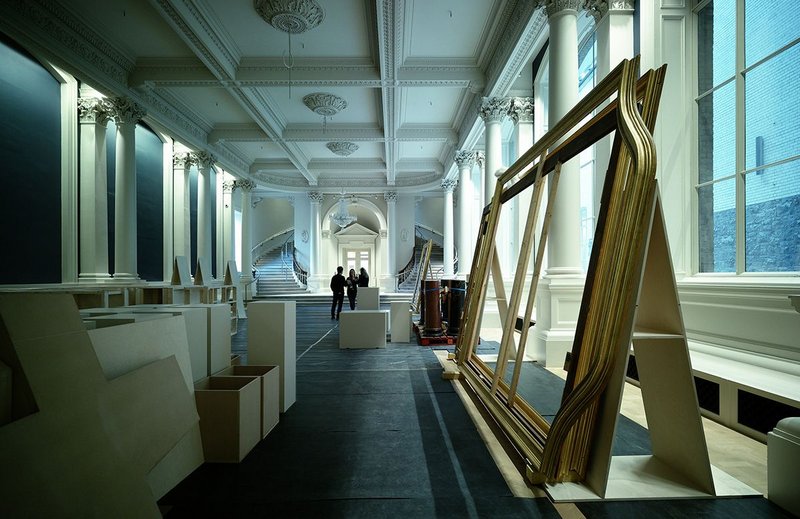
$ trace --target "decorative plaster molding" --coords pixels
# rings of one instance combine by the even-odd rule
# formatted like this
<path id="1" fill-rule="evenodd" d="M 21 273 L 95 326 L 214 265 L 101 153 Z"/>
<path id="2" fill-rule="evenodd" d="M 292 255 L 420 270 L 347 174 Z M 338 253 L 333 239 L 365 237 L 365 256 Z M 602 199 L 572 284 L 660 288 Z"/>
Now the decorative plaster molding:
<path id="1" fill-rule="evenodd" d="M 110 114 L 113 118 L 116 124 L 134 124 L 143 118 L 147 114 L 144 108 L 129 98 L 125 97 L 117 97 L 109 99 L 110 107 Z"/>
<path id="2" fill-rule="evenodd" d="M 459 169 L 463 169 L 466 168 L 470 169 L 474 166 L 476 159 L 476 155 L 474 151 L 460 150 L 455 155 L 454 161 Z"/>
<path id="3" fill-rule="evenodd" d="M 193 153 L 173 153 L 173 167 L 176 169 L 189 169 L 193 165 L 197 165 L 196 159 Z"/>
<path id="4" fill-rule="evenodd" d="M 409 229 L 407 228 L 403 228 L 400 232 L 400 237 L 403 242 L 407 242 L 409 239 Z"/>
<path id="5" fill-rule="evenodd" d="M 596 23 L 600 21 L 608 12 L 633 13 L 634 11 L 634 0 L 604 0 L 583 0 L 581 6 L 589 14 L 594 17 Z"/>
<path id="6" fill-rule="evenodd" d="M 313 192 L 308 192 L 307 195 L 312 204 L 320 204 L 323 202 L 324 198 L 324 194 L 320 192 L 312 191 Z"/>
<path id="7" fill-rule="evenodd" d="M 334 142 L 329 142 L 325 145 L 331 152 L 337 155 L 346 157 L 350 155 L 359 149 L 358 145 L 352 142 L 342 141 L 332 141 Z"/>
<path id="8" fill-rule="evenodd" d="M 324 239 L 329 239 L 331 234 L 329 229 L 323 229 L 321 234 L 321 238 Z"/>
<path id="9" fill-rule="evenodd" d="M 317 27 L 324 19 L 324 10 L 313 0 L 254 0 L 255 11 L 269 24 L 279 30 L 293 34 L 299 34 Z"/>
<path id="10" fill-rule="evenodd" d="M 457 185 L 457 181 L 455 180 L 450 179 L 446 179 L 441 182 L 441 188 L 446 192 L 451 192 L 455 189 Z"/>
<path id="11" fill-rule="evenodd" d="M 223 194 L 224 193 L 228 194 L 233 192 L 236 186 L 236 181 L 234 180 L 229 180 L 227 181 L 223 181 L 222 186 L 223 190 Z"/>
<path id="12" fill-rule="evenodd" d="M 330 93 L 318 92 L 307 95 L 303 97 L 303 103 L 312 111 L 324 117 L 331 117 L 343 110 L 347 108 L 347 102 L 341 97 Z"/>
<path id="13" fill-rule="evenodd" d="M 387 203 L 391 203 L 392 204 L 396 203 L 398 195 L 397 192 L 393 191 L 386 191 L 388 192 L 384 192 L 384 199 Z"/>
<path id="14" fill-rule="evenodd" d="M 547 13 L 549 17 L 553 16 L 564 11 L 570 10 L 576 12 L 581 9 L 583 0 L 539 0 L 539 7 L 545 7 Z"/>
<path id="15" fill-rule="evenodd" d="M 81 124 L 98 124 L 105 126 L 110 118 L 111 112 L 111 108 L 110 104 L 106 99 L 100 98 L 79 98 L 77 104 L 79 120 Z"/>
<path id="16" fill-rule="evenodd" d="M 479 114 L 485 123 L 494 122 L 500 122 L 504 117 L 508 115 L 511 98 L 490 97 L 492 98 L 484 97 L 482 99 Z"/>
<path id="17" fill-rule="evenodd" d="M 388 231 L 385 229 L 381 229 L 379 232 L 380 237 L 385 239 L 386 238 L 388 237 Z"/>
<path id="18" fill-rule="evenodd" d="M 260 180 L 270 185 L 282 187 L 289 187 L 302 188 L 307 187 L 311 184 L 302 178 L 272 175 L 261 172 L 254 172 L 253 175 Z"/>
<path id="19" fill-rule="evenodd" d="M 476 151 L 475 154 L 475 160 L 477 165 L 482 168 L 485 166 L 485 160 L 486 160 L 484 152 L 480 151 Z"/>
<path id="20" fill-rule="evenodd" d="M 290 195 L 288 196 L 285 197 L 285 198 L 290 205 L 294 207 L 295 203 L 295 197 Z"/>
<path id="21" fill-rule="evenodd" d="M 309 239 L 309 232 L 307 229 L 303 229 L 301 233 L 301 241 L 304 243 L 308 243 Z"/>
<path id="22" fill-rule="evenodd" d="M 263 197 L 255 196 L 253 196 L 251 202 L 251 207 L 254 208 L 265 199 Z"/>
<path id="23" fill-rule="evenodd" d="M 236 179 L 235 184 L 236 188 L 240 188 L 243 191 L 249 193 L 253 191 L 257 187 L 255 182 L 249 179 Z"/>
<path id="24" fill-rule="evenodd" d="M 509 108 L 509 114 L 514 123 L 517 124 L 520 122 L 531 123 L 534 121 L 534 98 L 530 97 L 515 97 L 511 99 L 511 104 Z"/>
<path id="25" fill-rule="evenodd" d="M 199 168 L 208 168 L 212 167 L 215 162 L 214 156 L 204 151 L 199 151 L 192 154 L 195 162 Z"/>

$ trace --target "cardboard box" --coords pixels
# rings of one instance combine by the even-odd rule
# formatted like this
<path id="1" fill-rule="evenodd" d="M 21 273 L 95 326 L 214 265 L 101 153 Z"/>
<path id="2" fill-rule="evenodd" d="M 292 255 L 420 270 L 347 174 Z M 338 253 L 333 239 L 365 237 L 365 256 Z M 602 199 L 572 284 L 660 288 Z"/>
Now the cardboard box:
<path id="1" fill-rule="evenodd" d="M 277 424 L 279 420 L 280 378 L 279 373 L 280 369 L 278 366 L 256 365 L 233 365 L 218 373 L 214 376 L 258 376 L 261 382 L 261 437 L 265 438 L 268 434 Z"/>
<path id="2" fill-rule="evenodd" d="M 239 463 L 261 439 L 261 385 L 259 377 L 237 376 L 212 376 L 195 383 L 195 398 L 200 421 L 200 426 L 204 455 L 207 462 Z"/>

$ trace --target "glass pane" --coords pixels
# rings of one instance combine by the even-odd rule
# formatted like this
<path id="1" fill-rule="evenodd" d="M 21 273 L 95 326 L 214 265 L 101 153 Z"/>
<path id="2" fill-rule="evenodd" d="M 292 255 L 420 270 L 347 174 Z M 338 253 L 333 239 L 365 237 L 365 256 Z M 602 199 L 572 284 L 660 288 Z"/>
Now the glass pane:
<path id="1" fill-rule="evenodd" d="M 734 75 L 735 67 L 735 0 L 714 0 L 698 12 L 698 93 L 702 94 Z"/>
<path id="2" fill-rule="evenodd" d="M 735 238 L 736 234 L 735 195 L 735 183 L 733 178 L 698 188 L 698 232 L 700 259 L 699 266 L 700 272 L 735 272 Z"/>
<path id="3" fill-rule="evenodd" d="M 746 175 L 745 244 L 746 272 L 775 272 L 800 271 L 800 183 L 800 160 Z"/>
<path id="4" fill-rule="evenodd" d="M 792 14 L 797 12 L 797 0 L 745 0 L 745 45 L 746 65 L 747 67 L 787 44 L 800 37 L 800 25 L 791 20 Z"/>
<path id="5" fill-rule="evenodd" d="M 797 72 L 800 68 L 800 44 L 795 46 L 763 63 L 747 73 L 745 78 L 746 112 L 746 159 L 747 169 L 774 162 L 800 154 L 800 76 Z"/>
<path id="6" fill-rule="evenodd" d="M 731 82 L 713 93 L 698 100 L 698 154 L 699 184 L 731 175 L 735 172 L 735 83 Z"/>

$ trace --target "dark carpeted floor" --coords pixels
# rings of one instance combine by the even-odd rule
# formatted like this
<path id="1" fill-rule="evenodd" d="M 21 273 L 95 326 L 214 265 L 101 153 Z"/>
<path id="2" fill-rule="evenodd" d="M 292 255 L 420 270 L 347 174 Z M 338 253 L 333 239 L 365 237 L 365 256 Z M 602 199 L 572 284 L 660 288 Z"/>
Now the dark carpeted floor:
<path id="1" fill-rule="evenodd" d="M 514 499 L 450 382 L 441 379 L 441 367 L 430 348 L 409 344 L 388 344 L 385 350 L 339 350 L 338 345 L 338 322 L 329 320 L 329 307 L 297 304 L 297 402 L 281 417 L 279 425 L 239 464 L 204 464 L 159 502 L 168 517 L 404 517 L 560 517 L 548 499 Z M 578 508 L 588 517 L 782 517 L 780 510 L 763 498 L 753 499 L 701 500 L 578 504 Z M 535 365 L 527 365 L 520 391 L 543 409 L 557 408 L 564 381 Z M 649 453 L 649 438 L 645 429 L 628 420 L 620 425 L 614 454 Z M 247 357 L 246 319 L 232 342 L 232 350 Z M 481 349 L 492 350 L 489 343 Z"/>

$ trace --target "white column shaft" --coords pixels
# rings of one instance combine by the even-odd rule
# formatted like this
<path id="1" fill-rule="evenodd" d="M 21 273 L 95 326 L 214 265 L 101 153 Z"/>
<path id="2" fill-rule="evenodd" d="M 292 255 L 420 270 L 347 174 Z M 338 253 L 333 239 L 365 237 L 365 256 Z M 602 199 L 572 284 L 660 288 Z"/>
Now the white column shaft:
<path id="1" fill-rule="evenodd" d="M 519 251 L 521 245 L 527 218 L 532 199 L 533 186 L 531 186 L 516 197 L 518 215 L 514 231 L 516 236 L 515 241 L 517 251 Z M 534 143 L 534 125 L 532 120 L 520 120 L 517 124 L 516 133 L 515 131 L 516 138 L 517 158 L 523 155 Z M 527 272 L 532 272 L 533 265 L 534 261 L 528 261 Z"/>
<path id="2" fill-rule="evenodd" d="M 115 205 L 115 270 L 114 277 L 124 279 L 137 279 L 137 217 L 136 194 L 135 141 L 135 122 L 117 122 L 116 148 Z"/>
<path id="3" fill-rule="evenodd" d="M 189 165 L 181 162 L 174 167 L 173 186 L 173 231 L 174 245 L 173 250 L 174 256 L 185 256 L 189 260 L 191 256 L 191 251 L 189 197 Z"/>
<path id="4" fill-rule="evenodd" d="M 310 206 L 311 213 L 310 216 L 310 229 L 309 252 L 310 259 L 309 264 L 310 269 L 309 276 L 320 276 L 320 253 L 321 255 L 320 244 L 321 222 L 320 207 L 321 203 L 312 200 Z"/>
<path id="5" fill-rule="evenodd" d="M 247 189 L 241 189 L 242 195 L 242 216 L 241 229 L 242 235 L 240 251 L 242 260 L 242 265 L 240 266 L 241 278 L 245 284 L 252 282 L 252 249 L 251 226 L 252 200 L 251 191 Z"/>
<path id="6" fill-rule="evenodd" d="M 81 122 L 80 143 L 80 271 L 79 277 L 81 281 L 94 281 L 110 278 L 108 256 L 107 170 L 106 142 L 106 130 L 105 123 L 91 122 Z"/>
<path id="7" fill-rule="evenodd" d="M 444 275 L 451 279 L 454 273 L 453 270 L 454 255 L 453 248 L 453 193 L 452 188 L 444 190 L 444 220 L 443 239 Z"/>
<path id="8" fill-rule="evenodd" d="M 214 211 L 211 194 L 211 169 L 209 165 L 200 165 L 198 168 L 198 187 L 197 210 L 197 254 L 198 258 L 203 258 L 210 265 L 212 253 L 212 238 L 211 234 L 212 228 L 212 211 Z M 211 273 L 204 273 L 208 277 Z"/>
<path id="9" fill-rule="evenodd" d="M 500 121 L 493 121 L 485 122 L 485 160 L 483 198 L 484 206 L 490 203 L 494 194 L 497 179 L 496 174 L 498 170 L 502 167 L 502 154 L 501 125 Z"/>
<path id="10" fill-rule="evenodd" d="M 471 165 L 465 165 L 459 169 L 458 221 L 459 231 L 458 235 L 459 239 L 458 246 L 459 261 L 458 272 L 458 276 L 465 276 L 470 273 L 475 244 L 472 237 L 473 201 L 474 196 L 472 180 L 472 169 Z"/>
<path id="11" fill-rule="evenodd" d="M 393 292 L 396 288 L 396 277 L 397 273 L 396 258 L 397 219 L 396 210 L 396 200 L 387 200 L 387 223 L 388 227 L 387 246 L 387 275 L 389 278 L 389 287 Z"/>

